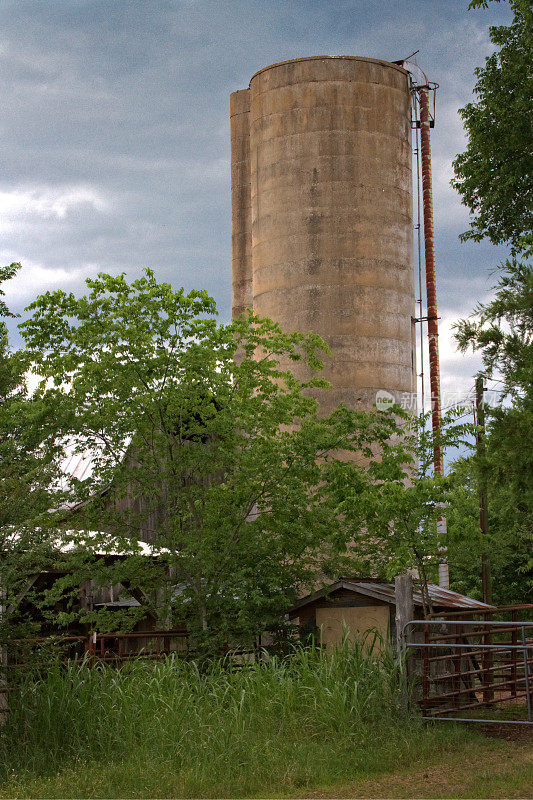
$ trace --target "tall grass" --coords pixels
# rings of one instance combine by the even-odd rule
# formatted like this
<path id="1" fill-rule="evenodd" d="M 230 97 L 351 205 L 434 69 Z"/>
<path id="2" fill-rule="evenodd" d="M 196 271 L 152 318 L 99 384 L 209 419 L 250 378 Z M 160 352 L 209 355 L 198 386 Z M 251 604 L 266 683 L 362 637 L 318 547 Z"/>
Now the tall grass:
<path id="1" fill-rule="evenodd" d="M 317 649 L 297 649 L 290 658 L 232 669 L 228 662 L 216 661 L 201 673 L 195 664 L 171 657 L 162 662 L 135 661 L 118 670 L 107 666 L 70 665 L 51 669 L 39 682 L 29 677 L 12 693 L 10 715 L 1 737 L 0 770 L 11 782 L 35 776 L 45 776 L 77 765 L 113 764 L 129 777 L 158 771 L 174 776 L 174 791 L 184 795 L 246 795 L 274 788 L 305 787 L 384 770 L 420 747 L 421 724 L 415 719 L 407 719 L 402 700 L 403 677 L 401 667 L 388 651 L 374 653 L 347 644 L 331 655 Z M 116 790 L 123 796 L 136 793 L 125 784 Z M 108 787 L 103 796 L 113 796 Z"/>

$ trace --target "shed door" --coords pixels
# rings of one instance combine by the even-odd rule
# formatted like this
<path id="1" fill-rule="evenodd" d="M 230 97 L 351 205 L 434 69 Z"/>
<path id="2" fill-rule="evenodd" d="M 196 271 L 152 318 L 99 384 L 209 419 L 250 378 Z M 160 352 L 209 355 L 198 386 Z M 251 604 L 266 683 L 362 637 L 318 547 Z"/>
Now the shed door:
<path id="1" fill-rule="evenodd" d="M 322 629 L 322 641 L 328 648 L 332 648 L 341 643 L 346 630 L 351 641 L 364 634 L 371 629 L 376 629 L 387 641 L 389 622 L 389 609 L 388 605 L 375 606 L 343 607 L 320 608 L 316 609 L 316 621 L 317 627 Z M 368 635 L 368 643 L 372 643 L 373 637 Z M 381 646 L 376 642 L 376 647 Z"/>

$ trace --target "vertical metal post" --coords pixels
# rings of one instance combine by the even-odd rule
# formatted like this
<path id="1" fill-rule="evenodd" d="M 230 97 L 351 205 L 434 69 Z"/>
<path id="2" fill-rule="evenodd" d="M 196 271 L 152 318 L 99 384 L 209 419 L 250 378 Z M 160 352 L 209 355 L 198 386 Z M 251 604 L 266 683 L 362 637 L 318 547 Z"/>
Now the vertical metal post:
<path id="1" fill-rule="evenodd" d="M 421 160 L 422 166 L 422 179 L 425 259 L 427 306 L 431 408 L 433 436 L 434 470 L 437 475 L 443 475 L 443 456 L 440 438 L 441 423 L 440 374 L 439 361 L 435 258 L 432 188 L 430 134 L 429 85 L 419 87 Z M 439 567 L 439 585 L 444 588 L 449 588 L 449 576 L 447 560 L 443 554 Z M 440 543 L 446 534 L 446 520 L 443 515 L 438 521 L 437 528 Z"/>
<path id="2" fill-rule="evenodd" d="M 461 676 L 462 654 L 462 649 L 460 645 L 463 627 L 461 624 L 455 624 L 455 641 L 453 649 L 455 650 L 452 660 L 454 665 L 454 669 L 453 692 L 454 690 L 453 703 L 454 707 L 458 708 L 461 703 Z"/>
<path id="3" fill-rule="evenodd" d="M 521 634 L 523 649 L 524 668 L 525 684 L 526 693 L 527 699 L 528 721 L 533 721 L 532 708 L 532 702 L 530 685 L 528 655 L 528 649 L 525 634 L 525 626 L 522 624 L 521 630 Z"/>
<path id="4" fill-rule="evenodd" d="M 429 684 L 430 680 L 429 671 L 430 667 L 429 656 L 429 649 L 427 646 L 429 643 L 429 627 L 426 623 L 424 627 L 424 644 L 426 645 L 423 649 L 423 664 L 422 687 L 422 709 L 424 714 L 426 715 L 429 704 Z"/>
<path id="5" fill-rule="evenodd" d="M 418 272 L 419 309 L 420 331 L 420 372 L 419 376 L 421 380 L 421 412 L 425 413 L 425 385 L 424 362 L 424 345 L 423 304 L 422 273 L 421 240 L 421 199 L 420 176 L 420 151 L 418 127 L 415 127 L 416 155 L 417 197 L 417 222 L 416 226 L 417 236 Z M 416 118 L 416 102 L 417 94 L 413 92 L 413 97 L 415 105 L 415 120 Z"/>
<path id="6" fill-rule="evenodd" d="M 488 704 L 492 703 L 494 696 L 494 692 L 491 686 L 493 679 L 493 677 L 491 669 L 493 665 L 493 659 L 491 647 L 492 641 L 491 629 L 490 624 L 484 624 L 483 644 L 489 646 L 484 649 L 483 658 L 483 702 Z M 485 623 L 491 623 L 486 612 L 483 616 Z"/>
<path id="7" fill-rule="evenodd" d="M 517 692 L 517 650 L 512 648 L 510 656 L 511 666 L 511 696 L 516 698 Z M 517 630 L 514 626 L 511 632 L 511 644 L 513 648 L 515 648 L 517 644 Z M 513 623 L 517 623 L 518 619 L 516 610 L 513 610 L 511 614 L 511 619 Z"/>
<path id="8" fill-rule="evenodd" d="M 97 633 L 92 631 L 89 635 L 87 648 L 86 651 L 89 656 L 91 664 L 96 656 L 96 651 Z"/>

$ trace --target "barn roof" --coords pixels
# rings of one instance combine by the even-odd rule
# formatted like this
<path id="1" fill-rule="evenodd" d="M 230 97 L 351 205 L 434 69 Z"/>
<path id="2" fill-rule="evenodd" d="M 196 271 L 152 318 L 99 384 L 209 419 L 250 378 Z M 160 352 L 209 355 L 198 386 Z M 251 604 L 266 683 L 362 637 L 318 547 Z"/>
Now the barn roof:
<path id="1" fill-rule="evenodd" d="M 395 601 L 395 584 L 371 579 L 354 580 L 342 578 L 332 584 L 304 597 L 289 610 L 289 614 L 293 614 L 300 609 L 320 599 L 325 598 L 333 592 L 342 589 L 366 596 L 394 605 Z M 489 609 L 494 607 L 472 598 L 438 586 L 433 584 L 428 584 L 428 590 L 432 603 L 439 608 L 462 609 Z M 423 606 L 422 594 L 415 588 L 413 597 L 415 605 Z"/>
<path id="2" fill-rule="evenodd" d="M 58 488 L 64 490 L 68 487 L 70 478 L 74 478 L 79 481 L 83 481 L 92 477 L 94 472 L 97 456 L 97 452 L 88 450 L 82 452 L 74 449 L 67 445 L 66 448 L 66 454 L 60 464 L 60 469 L 62 476 L 59 481 Z M 68 500 L 64 501 L 56 507 L 49 509 L 50 513 L 65 512 L 75 512 L 85 507 L 90 503 L 92 498 L 88 500 L 76 500 L 72 501 Z M 110 490 L 110 485 L 100 486 L 94 493 L 94 496 L 103 495 Z M 125 441 L 122 457 L 124 458 L 131 440 L 129 438 Z"/>
<path id="3" fill-rule="evenodd" d="M 48 546 L 50 550 L 63 555 L 79 550 L 89 551 L 96 556 L 124 557 L 135 555 L 147 557 L 157 557 L 171 553 L 167 548 L 132 538 L 116 536 L 105 531 L 88 530 L 60 529 L 53 531 L 49 531 L 49 536 L 44 538 L 42 544 Z M 5 544 L 13 544 L 20 540 L 22 534 L 15 526 L 11 526 L 10 530 L 6 533 Z M 32 528 L 36 531 L 42 530 L 39 528 Z"/>

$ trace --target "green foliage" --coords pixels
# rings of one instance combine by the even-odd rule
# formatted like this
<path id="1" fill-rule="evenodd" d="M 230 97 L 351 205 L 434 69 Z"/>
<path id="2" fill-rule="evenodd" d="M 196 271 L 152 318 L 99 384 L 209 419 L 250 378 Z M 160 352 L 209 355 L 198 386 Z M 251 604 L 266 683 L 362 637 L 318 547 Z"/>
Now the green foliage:
<path id="1" fill-rule="evenodd" d="M 481 543 L 475 525 L 468 540 L 460 531 L 471 529 L 476 507 L 477 483 L 481 475 L 487 484 L 490 526 L 489 552 L 492 564 L 495 600 L 523 603 L 532 584 L 531 533 L 533 518 L 532 464 L 530 441 L 533 416 L 533 273 L 530 261 L 533 243 L 531 234 L 533 143 L 531 110 L 531 56 L 533 40 L 533 10 L 529 0 L 511 0 L 512 25 L 491 28 L 491 41 L 500 48 L 486 60 L 485 68 L 476 69 L 478 102 L 468 104 L 462 111 L 468 138 L 468 149 L 455 160 L 455 185 L 474 217 L 469 231 L 462 238 L 479 240 L 486 236 L 495 244 L 509 243 L 513 255 L 501 267 L 493 301 L 477 306 L 472 317 L 456 325 L 456 338 L 463 353 L 470 347 L 481 353 L 486 375 L 503 379 L 502 401 L 506 396 L 509 403 L 490 411 L 486 442 L 486 457 L 459 465 L 455 474 L 456 486 L 453 510 L 451 549 L 464 564 L 462 580 L 475 594 Z M 472 0 L 471 8 L 487 7 L 487 0 Z M 467 481 L 463 487 L 456 483 L 461 477 Z"/>
<path id="2" fill-rule="evenodd" d="M 441 548 L 445 543 L 438 540 L 436 520 L 446 511 L 453 496 L 450 479 L 432 475 L 434 437 L 429 424 L 430 413 L 409 420 L 402 434 L 402 446 L 415 457 L 410 464 L 399 458 L 395 475 L 388 466 L 381 476 L 378 468 L 371 469 L 374 480 L 361 486 L 350 484 L 339 504 L 340 513 L 351 533 L 350 555 L 359 564 L 359 574 L 375 575 L 391 580 L 394 576 L 411 569 L 418 569 L 422 587 L 436 580 Z M 461 420 L 462 409 L 455 409 L 443 415 L 441 428 L 436 439 L 443 450 L 460 446 L 469 447 L 474 426 Z M 392 457 L 384 447 L 386 459 Z"/>
<path id="3" fill-rule="evenodd" d="M 471 319 L 462 320 L 455 326 L 456 338 L 460 349 L 464 352 L 470 347 L 475 351 L 481 352 L 487 375 L 500 374 L 504 379 L 506 391 L 514 401 L 530 392 L 533 384 L 533 270 L 532 265 L 513 258 L 505 262 L 500 269 L 498 284 L 495 288 L 495 297 L 486 304 L 478 304 Z"/>
<path id="4" fill-rule="evenodd" d="M 532 244 L 531 223 L 533 208 L 533 145 L 531 103 L 531 55 L 533 48 L 533 10 L 529 0 L 512 0 L 511 6 L 514 16 L 510 26 L 497 26 L 490 29 L 490 39 L 499 49 L 486 59 L 485 66 L 476 69 L 477 82 L 475 88 L 477 100 L 466 105 L 461 111 L 468 139 L 467 149 L 454 160 L 455 179 L 452 183 L 462 196 L 462 200 L 473 216 L 470 230 L 463 235 L 463 239 L 480 240 L 487 236 L 494 244 L 510 243 L 515 249 Z M 485 0 L 475 0 L 470 7 L 487 7 Z"/>
<path id="5" fill-rule="evenodd" d="M 481 465 L 475 461 L 471 467 L 478 475 L 482 468 L 487 482 L 490 525 L 490 551 L 495 573 L 495 597 L 511 602 L 523 603 L 531 594 L 533 563 L 531 557 L 531 532 L 533 525 L 533 458 L 530 444 L 533 421 L 533 275 L 531 265 L 512 259 L 504 263 L 493 301 L 477 306 L 474 318 L 460 321 L 456 328 L 456 338 L 463 352 L 469 347 L 481 352 L 487 375 L 502 375 L 503 395 L 509 398 L 510 404 L 488 409 L 489 415 L 486 442 L 486 457 Z M 465 552 L 466 564 L 471 564 L 468 547 Z M 473 496 L 470 504 L 476 505 Z"/>
<path id="6" fill-rule="evenodd" d="M 484 8 L 484 9 L 488 8 L 488 3 L 491 2 L 501 2 L 501 0 L 471 0 L 471 1 L 468 7 L 470 9 Z"/>
<path id="7" fill-rule="evenodd" d="M 45 554 L 47 537 L 43 529 L 35 527 L 51 504 L 50 486 L 55 476 L 53 445 L 47 454 L 41 449 L 41 441 L 49 421 L 46 410 L 38 400 L 30 396 L 26 385 L 25 364 L 20 352 L 10 350 L 5 322 L 1 318 L 0 323 L 0 581 L 3 608 L 0 618 L 0 646 L 7 639 L 29 629 L 18 614 L 19 601 L 36 569 L 43 568 L 51 563 Z M 13 277 L 21 267 L 17 262 L 0 269 L 0 283 Z M 13 317 L 4 301 L 0 299 L 0 317 Z M 28 596 L 35 596 L 34 589 Z M 0 297 L 5 292 L 0 288 Z"/>
<path id="8" fill-rule="evenodd" d="M 28 396 L 24 371 L 24 363 L 20 353 L 10 350 L 5 322 L 0 318 L 0 531 L 7 525 L 27 520 L 47 507 L 48 499 L 45 489 L 47 482 L 44 478 L 46 461 L 39 451 L 41 428 L 46 424 L 42 407 Z M 0 269 L 0 284 L 14 276 L 20 267 L 17 262 Z M 0 317 L 13 317 L 4 301 L 0 299 Z M 0 287 L 0 296 L 6 294 Z"/>
<path id="9" fill-rule="evenodd" d="M 135 661 L 119 670 L 72 665 L 52 670 L 38 682 L 29 677 L 12 693 L 10 716 L 2 733 L 0 759 L 2 777 L 14 791 L 16 782 L 38 775 L 52 775 L 72 765 L 83 765 L 87 776 L 107 770 L 109 764 L 124 765 L 139 777 L 147 768 L 158 768 L 161 791 L 165 774 L 175 775 L 177 796 L 265 796 L 276 788 L 280 796 L 290 789 L 297 791 L 322 783 L 336 782 L 386 770 L 438 744 L 440 734 L 425 730 L 417 718 L 407 718 L 399 699 L 405 676 L 400 663 L 388 649 L 378 653 L 347 645 L 331 655 L 316 649 L 296 650 L 290 658 L 232 668 L 229 662 L 213 662 L 201 673 L 194 664 L 171 658 L 159 663 Z"/>
<path id="10" fill-rule="evenodd" d="M 503 472 L 489 464 L 488 475 L 489 521 L 489 532 L 487 542 L 483 542 L 479 522 L 478 467 L 474 457 L 457 460 L 450 473 L 452 488 L 447 515 L 448 532 L 447 547 L 453 589 L 482 600 L 481 571 L 481 560 L 484 546 L 489 554 L 492 578 L 493 601 L 497 606 L 531 602 L 531 582 L 528 573 L 528 560 L 531 556 L 530 513 L 525 510 L 532 507 L 526 496 L 532 492 L 528 486 L 518 508 L 512 486 Z M 523 472 L 520 477 L 523 483 L 528 482 L 528 472 Z"/>
<path id="11" fill-rule="evenodd" d="M 81 533 L 82 543 L 69 555 L 69 570 L 47 598 L 53 606 L 70 592 L 71 598 L 96 565 L 100 584 L 118 583 L 143 600 L 143 606 L 163 622 L 186 621 L 198 645 L 206 641 L 212 649 L 228 642 L 245 642 L 263 629 L 278 625 L 280 616 L 301 592 L 315 586 L 318 576 L 337 575 L 353 528 L 339 519 L 339 491 L 402 475 L 401 463 L 410 459 L 399 438 L 400 428 L 393 415 L 357 412 L 340 407 L 327 417 L 319 416 L 313 389 L 327 385 L 315 375 L 328 348 L 316 334 L 284 334 L 275 323 L 249 315 L 226 325 L 216 325 L 214 301 L 204 292 L 185 293 L 159 283 L 148 270 L 143 277 L 129 284 L 124 277 L 101 276 L 86 282 L 91 292 L 80 299 L 62 292 L 46 293 L 30 306 L 34 316 L 21 326 L 33 368 L 43 378 L 35 396 L 52 412 L 57 425 L 45 443 L 54 448 L 58 438 L 95 455 L 92 476 L 84 481 L 71 480 L 69 502 L 84 505 L 62 525 Z M 136 537 L 157 544 L 157 558 L 134 556 L 110 562 L 113 550 L 131 548 Z M 103 631 L 118 621 L 89 611 L 83 619 Z M 368 461 L 368 468 L 337 458 L 341 453 L 361 453 Z M 71 602 L 59 620 L 73 622 L 77 611 Z"/>
<path id="12" fill-rule="evenodd" d="M 21 263 L 14 262 L 9 265 L 0 267 L 0 297 L 4 297 L 5 293 L 1 286 L 5 281 L 13 278 L 21 267 Z M 17 315 L 10 311 L 4 300 L 0 300 L 0 318 L 12 317 L 16 317 Z M 5 323 L 2 322 L 2 332 L 4 335 L 6 331 L 5 327 Z"/>

